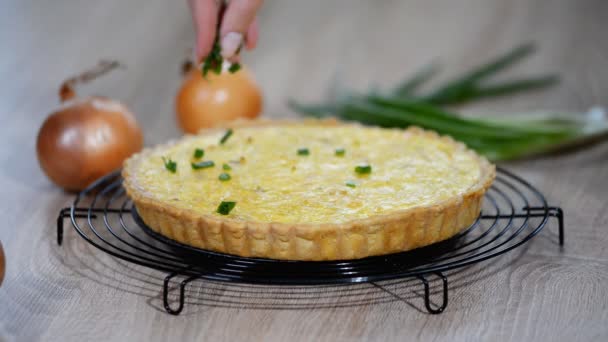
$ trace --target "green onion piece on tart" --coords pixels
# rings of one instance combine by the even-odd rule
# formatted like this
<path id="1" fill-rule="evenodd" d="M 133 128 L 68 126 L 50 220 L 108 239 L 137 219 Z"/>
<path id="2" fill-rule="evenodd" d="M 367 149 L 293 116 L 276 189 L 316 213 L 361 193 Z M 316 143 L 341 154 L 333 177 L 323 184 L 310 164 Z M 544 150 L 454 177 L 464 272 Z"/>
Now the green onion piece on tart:
<path id="1" fill-rule="evenodd" d="M 230 171 L 228 170 L 232 170 L 231 166 L 229 164 L 225 163 L 222 166 L 223 170 Z"/>
<path id="2" fill-rule="evenodd" d="M 347 181 L 346 180 L 345 185 L 349 187 L 354 188 L 356 187 L 356 183 L 353 181 Z"/>
<path id="3" fill-rule="evenodd" d="M 201 169 L 213 167 L 215 165 L 213 161 L 201 161 L 203 162 L 195 163 L 191 163 L 192 169 L 196 170 Z"/>
<path id="4" fill-rule="evenodd" d="M 227 173 L 221 173 L 218 178 L 221 181 L 227 181 L 231 179 L 231 176 Z"/>
<path id="5" fill-rule="evenodd" d="M 196 148 L 193 155 L 194 158 L 199 159 L 203 157 L 204 155 L 204 150 L 199 148 Z"/>
<path id="6" fill-rule="evenodd" d="M 365 165 L 359 165 L 355 167 L 355 172 L 358 174 L 369 174 L 372 172 L 372 168 L 371 165 L 367 164 L 363 164 Z"/>
<path id="7" fill-rule="evenodd" d="M 233 129 L 228 129 L 225 133 L 220 140 L 220 144 L 223 145 L 230 137 L 233 133 Z"/>
<path id="8" fill-rule="evenodd" d="M 166 169 L 172 173 L 176 173 L 177 169 L 177 163 L 169 158 L 162 157 L 163 162 Z"/>
<path id="9" fill-rule="evenodd" d="M 345 154 L 345 149 L 343 148 L 339 148 L 335 150 L 335 155 L 338 156 L 344 156 Z"/>
<path id="10" fill-rule="evenodd" d="M 233 208 L 235 207 L 236 203 L 237 202 L 231 201 L 222 201 L 218 207 L 216 212 L 222 215 L 228 215 Z"/>
<path id="11" fill-rule="evenodd" d="M 234 73 L 240 70 L 241 69 L 241 65 L 238 63 L 232 63 L 228 69 L 228 70 L 230 73 Z"/>
<path id="12" fill-rule="evenodd" d="M 310 153 L 308 148 L 299 148 L 297 151 L 297 155 L 302 156 L 308 156 Z"/>

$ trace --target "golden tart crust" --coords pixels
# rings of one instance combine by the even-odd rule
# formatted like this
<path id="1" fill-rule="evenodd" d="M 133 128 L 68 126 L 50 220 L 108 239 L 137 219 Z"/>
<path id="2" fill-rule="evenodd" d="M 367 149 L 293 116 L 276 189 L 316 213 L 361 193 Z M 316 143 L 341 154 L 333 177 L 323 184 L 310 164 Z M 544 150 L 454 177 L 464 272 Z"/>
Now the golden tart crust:
<path id="1" fill-rule="evenodd" d="M 410 135 L 418 135 L 430 139 L 437 139 L 474 161 L 478 166 L 479 177 L 467 189 L 447 198 L 435 202 L 342 222 L 316 222 L 312 223 L 286 222 L 266 222 L 255 219 L 251 220 L 180 207 L 156 195 L 142 183 L 140 164 L 187 139 L 193 138 L 189 135 L 180 140 L 145 150 L 126 160 L 122 173 L 124 180 L 123 186 L 133 201 L 141 218 L 153 230 L 169 238 L 185 244 L 204 249 L 241 256 L 291 260 L 335 260 L 354 259 L 406 251 L 435 243 L 450 238 L 473 223 L 479 214 L 483 197 L 495 178 L 495 166 L 451 138 L 415 127 L 411 127 L 400 132 Z M 225 127 L 203 130 L 199 135 L 217 134 L 225 131 L 226 127 L 237 129 L 242 127 L 311 126 L 330 127 L 347 126 L 362 127 L 330 120 L 282 121 L 257 120 L 245 122 L 237 122 Z M 179 176 L 167 173 L 166 177 Z M 184 168 L 190 165 L 179 165 Z"/>

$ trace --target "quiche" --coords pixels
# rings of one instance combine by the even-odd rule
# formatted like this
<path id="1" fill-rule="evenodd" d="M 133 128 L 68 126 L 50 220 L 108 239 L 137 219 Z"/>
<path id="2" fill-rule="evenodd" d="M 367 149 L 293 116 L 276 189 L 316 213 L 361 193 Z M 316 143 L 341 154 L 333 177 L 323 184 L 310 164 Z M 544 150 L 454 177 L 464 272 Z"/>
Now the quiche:
<path id="1" fill-rule="evenodd" d="M 153 230 L 173 240 L 202 249 L 242 256 L 290 260 L 333 260 L 354 259 L 411 250 L 450 238 L 473 223 L 479 215 L 483 196 L 495 178 L 495 167 L 485 159 L 453 139 L 414 127 L 403 130 L 372 127 L 327 120 L 285 122 L 272 120 L 234 123 L 229 127 L 209 129 L 138 153 L 126 161 L 122 172 L 124 186 L 142 220 Z"/>

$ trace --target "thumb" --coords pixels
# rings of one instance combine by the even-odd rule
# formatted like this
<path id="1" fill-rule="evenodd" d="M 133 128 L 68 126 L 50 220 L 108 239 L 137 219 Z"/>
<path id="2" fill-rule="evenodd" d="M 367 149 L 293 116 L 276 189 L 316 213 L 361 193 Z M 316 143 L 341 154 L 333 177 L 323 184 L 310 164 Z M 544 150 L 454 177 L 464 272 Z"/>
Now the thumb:
<path id="1" fill-rule="evenodd" d="M 229 59 L 238 54 L 244 42 L 245 35 L 254 21 L 258 10 L 262 4 L 262 0 L 231 0 L 229 3 L 222 20 L 220 31 L 221 53 L 223 57 Z"/>

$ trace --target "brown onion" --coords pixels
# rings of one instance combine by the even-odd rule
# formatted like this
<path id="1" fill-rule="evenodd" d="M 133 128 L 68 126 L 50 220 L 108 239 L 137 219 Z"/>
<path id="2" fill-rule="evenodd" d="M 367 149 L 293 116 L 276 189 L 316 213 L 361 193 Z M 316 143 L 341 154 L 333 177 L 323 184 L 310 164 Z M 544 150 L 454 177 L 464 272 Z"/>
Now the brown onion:
<path id="1" fill-rule="evenodd" d="M 240 118 L 254 119 L 260 115 L 262 107 L 262 94 L 249 71 L 244 67 L 235 73 L 231 73 L 225 70 L 219 75 L 212 73 L 207 74 L 206 78 L 202 77 L 200 70 L 189 68 L 187 63 L 184 71 L 186 75 L 176 97 L 176 110 L 178 124 L 185 133 L 197 133 L 200 129 L 211 127 L 221 123 Z"/>
<path id="2" fill-rule="evenodd" d="M 89 80 L 116 67 L 117 63 L 111 64 L 101 63 L 97 68 L 65 82 L 61 87 L 60 94 L 62 101 L 69 100 L 47 118 L 40 129 L 37 140 L 37 155 L 41 168 L 54 183 L 67 190 L 74 191 L 81 190 L 98 178 L 120 167 L 125 159 L 142 148 L 144 139 L 132 113 L 121 103 L 104 97 L 94 96 L 80 99 L 76 97 L 72 87 L 76 83 Z"/>

